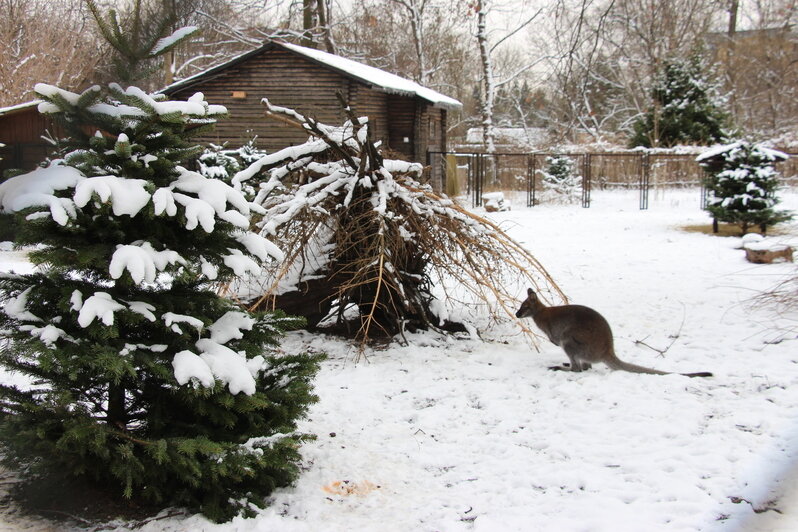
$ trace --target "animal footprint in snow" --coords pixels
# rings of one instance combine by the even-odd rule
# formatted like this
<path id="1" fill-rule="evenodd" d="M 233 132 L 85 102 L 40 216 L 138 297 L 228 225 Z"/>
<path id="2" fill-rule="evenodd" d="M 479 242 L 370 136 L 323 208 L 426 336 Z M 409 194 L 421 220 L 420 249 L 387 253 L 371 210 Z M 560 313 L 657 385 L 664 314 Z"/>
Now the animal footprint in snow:
<path id="1" fill-rule="evenodd" d="M 333 495 L 344 496 L 349 496 L 354 495 L 363 496 L 380 487 L 368 481 L 353 482 L 348 480 L 342 481 L 335 481 L 323 487 L 323 491 Z"/>

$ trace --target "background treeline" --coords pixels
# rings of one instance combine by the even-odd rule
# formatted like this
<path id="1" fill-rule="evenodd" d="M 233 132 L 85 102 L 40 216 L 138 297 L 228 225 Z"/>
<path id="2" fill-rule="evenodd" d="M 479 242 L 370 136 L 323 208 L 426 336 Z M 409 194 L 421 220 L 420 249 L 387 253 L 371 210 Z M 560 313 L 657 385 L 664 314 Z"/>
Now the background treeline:
<path id="1" fill-rule="evenodd" d="M 673 61 L 700 61 L 699 73 L 713 104 L 727 113 L 727 126 L 786 147 L 798 141 L 791 133 L 798 122 L 798 41 L 793 26 L 798 10 L 798 0 L 558 0 L 551 2 L 493 0 L 97 0 L 96 5 L 105 13 L 114 8 L 130 40 L 145 39 L 166 19 L 176 28 L 191 24 L 201 29 L 192 40 L 152 64 L 147 77 L 136 84 L 152 90 L 189 76 L 258 45 L 266 38 L 278 37 L 348 56 L 412 79 L 463 101 L 464 111 L 450 121 L 450 138 L 463 137 L 468 127 L 483 127 L 485 146 L 493 142 L 493 127 L 546 128 L 556 143 L 602 142 L 627 146 L 636 133 L 636 124 L 656 110 L 662 99 L 655 86 Z M 85 0 L 0 0 L 0 107 L 31 100 L 33 84 L 44 81 L 75 90 L 113 78 L 113 54 L 103 38 Z M 138 10 L 140 23 L 132 23 Z"/>

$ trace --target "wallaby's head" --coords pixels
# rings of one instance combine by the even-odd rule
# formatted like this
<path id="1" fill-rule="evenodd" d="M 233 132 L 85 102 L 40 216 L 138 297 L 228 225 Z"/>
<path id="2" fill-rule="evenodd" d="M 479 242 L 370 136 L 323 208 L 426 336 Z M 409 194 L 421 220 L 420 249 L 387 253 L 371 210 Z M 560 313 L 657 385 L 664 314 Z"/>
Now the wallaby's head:
<path id="1" fill-rule="evenodd" d="M 519 309 L 516 313 L 516 317 L 519 318 L 532 317 L 537 311 L 541 305 L 536 294 L 531 287 L 527 291 L 528 296 L 522 303 Z"/>

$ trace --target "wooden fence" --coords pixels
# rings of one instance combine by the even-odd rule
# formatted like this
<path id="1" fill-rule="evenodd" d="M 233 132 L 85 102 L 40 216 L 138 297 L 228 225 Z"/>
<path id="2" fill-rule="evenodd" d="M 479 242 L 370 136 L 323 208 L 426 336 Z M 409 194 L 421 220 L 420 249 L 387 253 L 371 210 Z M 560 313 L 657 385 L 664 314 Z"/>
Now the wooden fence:
<path id="1" fill-rule="evenodd" d="M 465 193 L 471 195 L 473 207 L 482 206 L 482 193 L 496 191 L 507 191 L 526 192 L 527 206 L 534 206 L 542 200 L 542 173 L 549 165 L 547 158 L 555 156 L 566 156 L 574 162 L 575 171 L 582 178 L 581 205 L 589 208 L 592 190 L 623 189 L 639 190 L 640 209 L 647 209 L 650 189 L 701 187 L 705 171 L 695 162 L 697 154 L 652 153 L 637 151 L 623 152 L 584 153 L 498 153 L 494 154 L 438 152 L 430 153 L 428 164 L 437 171 L 431 173 L 435 178 L 432 186 L 452 196 Z M 777 165 L 784 185 L 798 186 L 798 154 L 792 154 L 788 160 Z"/>

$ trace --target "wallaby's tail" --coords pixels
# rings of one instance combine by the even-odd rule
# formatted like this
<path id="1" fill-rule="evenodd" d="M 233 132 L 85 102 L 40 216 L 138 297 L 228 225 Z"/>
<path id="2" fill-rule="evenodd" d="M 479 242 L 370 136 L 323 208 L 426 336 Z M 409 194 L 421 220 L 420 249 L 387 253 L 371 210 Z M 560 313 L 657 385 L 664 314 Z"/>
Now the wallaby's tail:
<path id="1" fill-rule="evenodd" d="M 689 377 L 713 377 L 713 374 L 710 372 L 698 372 L 694 373 L 684 373 L 679 375 L 681 375 Z"/>
<path id="2" fill-rule="evenodd" d="M 614 370 L 620 370 L 635 373 L 649 374 L 664 375 L 669 373 L 625 362 L 613 355 L 605 360 L 606 365 Z"/>
<path id="3" fill-rule="evenodd" d="M 606 361 L 607 366 L 614 370 L 620 370 L 635 373 L 665 375 L 672 373 L 641 366 L 625 362 L 619 359 L 613 353 Z M 711 377 L 714 375 L 709 372 L 699 372 L 695 373 L 689 373 L 679 374 L 688 377 Z"/>

